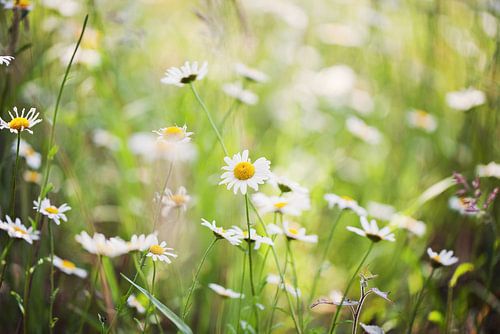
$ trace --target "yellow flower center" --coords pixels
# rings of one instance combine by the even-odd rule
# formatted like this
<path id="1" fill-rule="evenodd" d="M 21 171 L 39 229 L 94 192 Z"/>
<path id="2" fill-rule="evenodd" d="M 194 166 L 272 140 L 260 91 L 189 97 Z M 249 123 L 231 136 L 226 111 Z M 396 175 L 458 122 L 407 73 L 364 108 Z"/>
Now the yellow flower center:
<path id="1" fill-rule="evenodd" d="M 354 199 L 348 196 L 344 195 L 340 197 L 345 200 L 350 202 L 354 201 Z"/>
<path id="2" fill-rule="evenodd" d="M 24 175 L 24 177 L 27 182 L 31 182 L 36 183 L 38 182 L 40 178 L 40 174 L 34 171 L 26 171 Z"/>
<path id="3" fill-rule="evenodd" d="M 429 119 L 429 114 L 426 112 L 422 110 L 416 110 L 415 115 L 416 115 L 415 119 L 415 123 L 419 126 L 421 127 L 425 127 L 428 123 Z"/>
<path id="4" fill-rule="evenodd" d="M 185 204 L 187 200 L 186 201 L 186 197 L 184 195 L 180 195 L 176 194 L 171 196 L 171 200 L 177 205 L 179 206 Z"/>
<path id="5" fill-rule="evenodd" d="M 156 255 L 162 255 L 164 252 L 164 248 L 159 245 L 155 245 L 151 246 L 149 250 L 150 250 L 150 252 Z"/>
<path id="6" fill-rule="evenodd" d="M 163 134 L 168 137 L 172 137 L 180 139 L 182 139 L 186 136 L 185 135 L 184 129 L 176 126 L 171 126 L 173 127 L 168 127 L 163 130 Z"/>
<path id="7" fill-rule="evenodd" d="M 20 130 L 23 128 L 28 128 L 29 126 L 29 120 L 23 117 L 17 117 L 13 119 L 8 123 L 9 128 L 14 129 L 19 131 Z"/>
<path id="8" fill-rule="evenodd" d="M 255 172 L 255 168 L 253 164 L 249 162 L 239 162 L 235 167 L 233 172 L 235 177 L 240 180 L 247 180 L 254 176 Z"/>
<path id="9" fill-rule="evenodd" d="M 76 265 L 72 262 L 67 260 L 63 260 L 62 263 L 62 267 L 66 268 L 67 269 L 75 269 L 76 267 Z"/>
<path id="10" fill-rule="evenodd" d="M 16 226 L 13 227 L 15 231 L 23 235 L 25 235 L 28 233 L 25 230 Z"/>
<path id="11" fill-rule="evenodd" d="M 28 0 L 18 0 L 16 3 L 20 8 L 25 9 L 30 6 L 30 1 Z"/>
<path id="12" fill-rule="evenodd" d="M 57 214 L 59 212 L 58 208 L 54 207 L 55 206 L 52 206 L 48 207 L 44 210 L 51 214 Z"/>
<path id="13" fill-rule="evenodd" d="M 278 202 L 274 204 L 275 208 L 280 209 L 281 209 L 287 205 L 289 203 L 285 202 Z"/>
<path id="14" fill-rule="evenodd" d="M 298 234 L 298 230 L 295 228 L 290 228 L 289 227 L 288 232 L 293 235 L 297 235 Z"/>

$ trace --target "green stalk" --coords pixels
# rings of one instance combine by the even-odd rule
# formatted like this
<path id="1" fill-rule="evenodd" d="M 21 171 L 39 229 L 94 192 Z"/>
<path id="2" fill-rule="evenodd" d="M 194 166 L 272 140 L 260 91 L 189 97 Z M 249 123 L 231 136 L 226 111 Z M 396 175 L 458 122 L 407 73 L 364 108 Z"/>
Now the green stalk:
<path id="1" fill-rule="evenodd" d="M 420 291 L 416 301 L 415 306 L 411 315 L 407 332 L 405 333 L 410 334 L 411 334 L 414 322 L 415 319 L 418 311 L 418 309 L 423 299 L 423 295 L 427 287 L 430 282 L 435 271 L 435 268 L 432 268 L 430 275 L 429 275 L 424 283 L 424 284 L 421 291 Z"/>
<path id="2" fill-rule="evenodd" d="M 329 331 L 330 334 L 334 333 L 337 324 L 337 320 L 341 310 L 343 302 L 344 302 L 346 297 L 349 292 L 350 288 L 355 280 L 359 271 L 363 265 L 370 253 L 373 248 L 375 242 L 371 242 L 369 247 L 361 261 L 352 276 L 343 294 L 342 298 L 340 302 L 340 305 L 338 305 Z"/>
<path id="3" fill-rule="evenodd" d="M 281 290 L 281 284 L 284 284 L 284 282 L 280 282 L 276 288 L 276 291 L 273 300 L 272 308 L 271 309 L 271 313 L 269 321 L 267 333 L 271 334 L 272 327 L 275 311 L 279 298 L 279 293 Z M 283 270 L 283 276 L 285 276 L 287 271 L 288 257 L 288 252 L 286 252 L 285 257 L 285 264 Z"/>
<path id="4" fill-rule="evenodd" d="M 206 250 L 198 266 L 190 288 L 183 308 L 182 317 L 183 321 L 185 319 L 188 313 L 189 309 L 189 302 L 193 293 L 196 283 L 202 267 L 209 253 L 219 239 L 219 238 L 216 237 L 210 244 Z"/>
<path id="5" fill-rule="evenodd" d="M 301 327 L 302 329 L 303 327 L 303 320 L 302 316 L 301 303 L 299 293 L 298 284 L 298 280 L 295 262 L 292 250 L 291 249 L 290 241 L 287 237 L 286 241 L 287 251 L 289 254 L 291 266 L 292 267 L 293 283 L 296 296 L 296 308 L 298 315 L 299 323 Z"/>
<path id="6" fill-rule="evenodd" d="M 50 243 L 50 290 L 49 317 L 49 333 L 52 334 L 53 332 L 53 328 L 55 324 L 53 324 L 53 307 L 55 299 L 54 290 L 54 262 L 53 264 L 54 256 L 54 242 L 52 228 L 52 222 L 49 221 L 47 222 L 48 226 L 49 235 Z"/>
<path id="7" fill-rule="evenodd" d="M 17 135 L 16 157 L 15 162 L 15 166 L 12 172 L 11 183 L 11 189 L 9 211 L 12 218 L 14 218 L 15 212 L 15 201 L 16 195 L 15 197 L 16 187 L 17 173 L 19 166 L 19 162 L 20 158 L 19 153 L 20 148 L 21 132 L 19 129 Z"/>
<path id="8" fill-rule="evenodd" d="M 4 260 L 7 255 L 8 254 L 13 243 L 14 239 L 10 238 L 9 242 L 8 243 L 5 247 L 0 256 L 0 263 L 2 266 L 0 277 L 0 289 L 2 286 L 6 269 L 7 265 L 7 262 L 4 263 Z"/>
<path id="9" fill-rule="evenodd" d="M 88 314 L 92 302 L 93 296 L 95 292 L 96 287 L 98 278 L 99 278 L 99 273 L 102 261 L 100 254 L 98 257 L 98 262 L 97 266 L 95 270 L 94 278 L 92 281 L 90 288 L 90 294 L 88 298 L 86 306 L 83 314 Z M 82 316 L 81 319 L 78 329 L 77 333 L 80 334 L 82 333 L 83 328 L 86 321 L 85 320 L 86 318 Z"/>
<path id="10" fill-rule="evenodd" d="M 142 333 L 146 333 L 149 322 L 149 315 L 151 311 L 152 307 L 152 302 L 150 298 L 149 303 L 145 317 L 145 325 Z M 153 265 L 153 270 L 152 281 L 151 285 L 150 294 L 154 297 L 155 280 L 156 276 L 156 262 L 154 261 L 152 261 Z M 158 321 L 157 317 L 156 320 Z"/>
<path id="11" fill-rule="evenodd" d="M 240 293 L 243 293 L 244 281 L 246 269 L 246 256 L 244 256 L 243 259 L 243 265 L 241 278 L 240 289 Z M 242 298 L 239 298 L 238 305 L 238 314 L 236 327 L 237 331 L 237 334 L 239 333 L 240 329 L 241 309 Z"/>
<path id="12" fill-rule="evenodd" d="M 245 195 L 245 204 L 246 218 L 248 234 L 248 248 L 249 270 L 249 274 L 250 282 L 252 297 L 252 304 L 255 316 L 257 332 L 259 332 L 259 318 L 258 309 L 256 305 L 256 293 L 254 281 L 253 276 L 252 251 L 250 236 L 251 236 L 250 229 L 251 229 L 249 213 L 248 196 L 248 192 Z"/>
<path id="13" fill-rule="evenodd" d="M 449 334 L 452 321 L 453 304 L 452 306 L 453 300 L 453 287 L 449 286 L 448 288 L 447 299 L 447 303 L 445 321 L 445 334 Z"/>

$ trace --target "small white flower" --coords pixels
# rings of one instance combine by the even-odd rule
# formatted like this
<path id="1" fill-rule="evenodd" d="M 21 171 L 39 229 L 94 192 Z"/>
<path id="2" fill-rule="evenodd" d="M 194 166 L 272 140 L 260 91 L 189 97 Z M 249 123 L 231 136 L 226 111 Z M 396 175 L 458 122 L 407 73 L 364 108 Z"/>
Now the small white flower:
<path id="1" fill-rule="evenodd" d="M 144 307 L 139 301 L 134 294 L 132 294 L 128 297 L 127 302 L 128 306 L 137 310 L 137 312 L 142 314 L 146 311 Z"/>
<path id="2" fill-rule="evenodd" d="M 446 102 L 450 108 L 462 111 L 466 111 L 480 105 L 484 104 L 486 101 L 486 97 L 485 93 L 479 90 L 473 88 L 469 88 L 458 91 L 450 92 L 446 94 Z"/>
<path id="3" fill-rule="evenodd" d="M 251 68 L 250 68 L 245 65 L 241 63 L 237 63 L 234 68 L 236 73 L 245 79 L 251 81 L 261 83 L 268 81 L 268 76 L 264 73 L 258 70 Z"/>
<path id="4" fill-rule="evenodd" d="M 129 251 L 140 251 L 142 252 L 149 249 L 152 245 L 154 245 L 157 241 L 156 237 L 157 233 L 155 231 L 155 233 L 147 235 L 142 234 L 140 235 L 132 235 L 131 239 L 128 243 L 128 247 Z"/>
<path id="5" fill-rule="evenodd" d="M 437 127 L 437 122 L 435 117 L 428 113 L 422 110 L 412 110 L 407 113 L 407 120 L 410 127 L 414 128 L 418 128 L 430 133 L 435 131 Z"/>
<path id="6" fill-rule="evenodd" d="M 0 129 L 8 129 L 12 133 L 18 134 L 18 133 L 23 131 L 27 131 L 32 134 L 33 132 L 30 128 L 43 121 L 37 117 L 40 115 L 36 112 L 36 108 L 32 108 L 25 114 L 25 107 L 19 114 L 17 107 L 13 107 L 14 115 L 9 110 L 9 115 L 11 119 L 8 123 L 1 118 L 0 119 Z"/>
<path id="7" fill-rule="evenodd" d="M 90 237 L 84 230 L 81 233 L 75 236 L 75 240 L 82 245 L 83 248 L 90 253 L 110 257 L 115 257 L 123 255 L 129 253 L 129 247 L 128 243 L 121 239 L 117 237 L 110 238 L 109 241 L 102 233 L 95 233 L 93 237 Z"/>
<path id="8" fill-rule="evenodd" d="M 229 96 L 233 98 L 242 103 L 249 105 L 256 105 L 259 99 L 257 95 L 251 91 L 243 88 L 241 83 L 229 83 L 222 86 L 222 90 Z"/>
<path id="9" fill-rule="evenodd" d="M 348 209 L 354 212 L 359 216 L 366 216 L 367 214 L 366 210 L 357 204 L 359 203 L 350 197 L 346 196 L 339 196 L 332 193 L 324 194 L 324 198 L 328 203 L 329 208 L 332 208 L 336 206 L 341 210 Z"/>
<path id="10" fill-rule="evenodd" d="M 163 128 L 153 131 L 154 133 L 158 134 L 160 139 L 170 142 L 177 142 L 186 143 L 191 141 L 190 137 L 194 132 L 187 132 L 187 126 L 180 127 L 175 125 L 176 126 L 171 126 Z"/>
<path id="11" fill-rule="evenodd" d="M 498 164 L 494 162 L 491 162 L 486 165 L 477 165 L 476 168 L 476 174 L 480 177 L 494 177 L 500 179 L 500 164 Z"/>
<path id="12" fill-rule="evenodd" d="M 226 171 L 221 176 L 222 181 L 218 184 L 227 184 L 227 188 L 229 191 L 232 187 L 235 195 L 239 191 L 243 194 L 247 194 L 247 187 L 251 187 L 257 192 L 259 184 L 263 184 L 270 176 L 270 161 L 262 157 L 258 159 L 253 163 L 250 161 L 248 150 L 245 150 L 241 153 L 235 154 L 232 159 L 228 157 L 223 158 L 227 165 L 221 168 Z"/>
<path id="13" fill-rule="evenodd" d="M 15 218 L 14 223 L 9 216 L 5 216 L 6 221 L 4 222 L 0 220 L 0 229 L 5 230 L 11 238 L 18 238 L 23 239 L 27 242 L 32 244 L 34 240 L 38 240 L 39 238 L 40 232 L 35 230 L 34 232 L 33 227 L 28 228 L 22 224 L 20 218 Z"/>
<path id="14" fill-rule="evenodd" d="M 368 325 L 361 323 L 360 324 L 364 331 L 368 334 L 385 334 L 384 330 L 381 327 L 373 325 Z"/>
<path id="15" fill-rule="evenodd" d="M 295 289 L 293 285 L 285 281 L 283 285 L 280 275 L 270 274 L 266 277 L 266 282 L 269 284 L 277 285 L 282 289 L 284 289 L 293 296 L 296 297 L 300 297 L 301 293 L 300 289 Z"/>
<path id="16" fill-rule="evenodd" d="M 350 116 L 346 121 L 346 126 L 349 132 L 350 132 L 355 136 L 361 139 L 371 145 L 376 145 L 380 143 L 382 139 L 382 135 L 378 129 L 374 127 L 369 126 L 362 120 L 354 116 Z"/>
<path id="17" fill-rule="evenodd" d="M 474 202 L 474 199 L 470 197 L 461 197 L 453 196 L 449 199 L 448 203 L 449 207 L 453 210 L 458 212 L 462 215 L 471 216 L 476 216 L 478 213 L 478 211 L 474 206 L 470 204 Z"/>
<path id="18" fill-rule="evenodd" d="M 210 223 L 210 222 L 202 218 L 202 222 L 201 225 L 206 227 L 210 229 L 218 239 L 224 239 L 231 243 L 231 244 L 236 246 L 241 244 L 242 240 L 241 238 L 237 236 L 235 231 L 232 229 L 225 230 L 223 227 L 217 227 L 216 224 L 215 220 Z"/>
<path id="19" fill-rule="evenodd" d="M 135 133 L 130 138 L 128 143 L 130 148 L 133 153 L 138 155 L 150 162 L 154 161 L 163 160 L 181 162 L 192 161 L 196 156 L 196 149 L 192 143 L 188 142 L 175 142 L 163 140 L 158 140 L 153 134 L 147 133 Z"/>
<path id="20" fill-rule="evenodd" d="M 227 289 L 220 285 L 214 283 L 210 283 L 208 286 L 219 295 L 225 298 L 238 299 L 246 297 L 242 294 L 234 291 L 230 289 Z"/>
<path id="21" fill-rule="evenodd" d="M 150 245 L 149 251 L 146 256 L 151 257 L 153 261 L 157 261 L 158 260 L 167 263 L 171 263 L 171 259 L 168 257 L 176 258 L 177 254 L 172 253 L 173 249 L 174 248 L 168 248 L 166 247 L 167 245 L 165 241 L 161 241 L 163 242 L 159 243 L 155 235 L 155 241 L 151 247 Z"/>
<path id="22" fill-rule="evenodd" d="M 26 182 L 40 184 L 42 177 L 43 176 L 39 173 L 35 171 L 29 170 L 27 170 L 23 172 L 23 178 Z"/>
<path id="23" fill-rule="evenodd" d="M 29 167 L 33 169 L 37 169 L 40 167 L 42 158 L 41 159 L 41 154 L 35 151 L 30 144 L 25 141 L 21 139 L 19 147 L 19 155 L 27 160 L 26 161 L 26 162 Z M 17 143 L 14 143 L 12 147 L 13 152 L 16 152 L 17 148 Z"/>
<path id="24" fill-rule="evenodd" d="M 279 225 L 271 224 L 267 225 L 267 229 L 269 234 L 273 235 L 274 234 L 281 234 L 286 236 L 290 240 L 296 240 L 311 243 L 318 243 L 318 235 L 306 235 L 306 229 L 297 224 L 291 223 L 287 221 L 284 221 L 281 228 Z"/>
<path id="25" fill-rule="evenodd" d="M 0 65 L 4 65 L 9 66 L 11 61 L 15 59 L 13 56 L 0 56 Z"/>
<path id="26" fill-rule="evenodd" d="M 271 172 L 268 182 L 270 184 L 274 187 L 278 189 L 283 193 L 287 193 L 291 192 L 305 195 L 309 195 L 309 190 L 306 188 L 299 185 L 298 183 L 291 180 L 286 177 L 280 175 L 276 175 L 276 174 Z"/>
<path id="27" fill-rule="evenodd" d="M 458 258 L 453 256 L 453 251 L 449 251 L 445 249 L 440 251 L 440 253 L 434 252 L 431 248 L 427 248 L 427 253 L 431 260 L 432 267 L 450 266 L 458 262 Z"/>
<path id="28" fill-rule="evenodd" d="M 68 260 L 62 259 L 55 255 L 54 254 L 53 261 L 54 266 L 66 274 L 79 276 L 81 278 L 86 278 L 87 276 L 87 271 L 83 269 L 76 267 L 76 265 L 72 262 Z"/>
<path id="29" fill-rule="evenodd" d="M 268 237 L 262 236 L 258 234 L 254 228 L 250 228 L 250 235 L 247 230 L 243 231 L 242 229 L 237 226 L 233 226 L 231 229 L 232 233 L 237 237 L 246 241 L 250 243 L 255 243 L 254 248 L 255 250 L 259 249 L 262 244 L 266 244 L 269 246 L 273 246 L 274 244 L 272 240 Z"/>
<path id="30" fill-rule="evenodd" d="M 178 190 L 174 195 L 170 189 L 166 189 L 162 202 L 164 206 L 164 210 L 163 214 L 166 215 L 171 209 L 176 208 L 182 211 L 186 211 L 188 205 L 191 200 L 191 196 L 188 195 L 186 188 L 182 186 L 178 188 Z"/>
<path id="31" fill-rule="evenodd" d="M 390 228 L 386 226 L 385 228 L 379 229 L 376 221 L 372 219 L 369 223 L 367 218 L 361 215 L 360 220 L 363 229 L 358 228 L 350 226 L 347 227 L 348 230 L 357 234 L 361 236 L 366 237 L 373 242 L 378 242 L 382 240 L 385 240 L 393 242 L 395 241 L 395 237 L 393 233 L 391 233 Z"/>
<path id="32" fill-rule="evenodd" d="M 298 216 L 305 210 L 310 210 L 310 200 L 308 196 L 309 195 L 305 195 L 293 193 L 286 194 L 282 196 L 268 196 L 262 193 L 257 193 L 252 196 L 253 202 L 259 210 L 261 214 L 272 213 L 280 213 L 286 215 L 294 216 Z"/>
<path id="33" fill-rule="evenodd" d="M 417 236 L 421 237 L 425 234 L 426 230 L 426 225 L 424 222 L 417 220 L 412 217 L 399 213 L 398 213 L 393 216 L 391 223 L 392 225 L 398 228 L 405 229 Z"/>
<path id="34" fill-rule="evenodd" d="M 382 203 L 371 201 L 367 203 L 367 211 L 369 215 L 379 220 L 390 221 L 393 217 L 396 211 L 394 207 L 390 205 Z"/>
<path id="35" fill-rule="evenodd" d="M 41 201 L 33 201 L 34 205 L 33 209 L 40 212 L 41 214 L 46 216 L 50 219 L 54 221 L 58 225 L 60 225 L 60 219 L 67 223 L 67 216 L 63 213 L 72 209 L 65 203 L 58 207 L 51 204 L 49 199 L 46 198 Z"/>
<path id="36" fill-rule="evenodd" d="M 22 11 L 31 11 L 33 7 L 30 0 L 4 0 L 6 1 L 1 1 L 5 9 L 18 9 Z"/>
<path id="37" fill-rule="evenodd" d="M 168 68 L 165 74 L 165 77 L 161 79 L 162 83 L 176 86 L 181 87 L 192 82 L 196 80 L 200 80 L 204 78 L 208 71 L 208 63 L 203 61 L 202 66 L 198 67 L 198 62 L 191 63 L 187 60 L 181 68 L 174 67 Z"/>

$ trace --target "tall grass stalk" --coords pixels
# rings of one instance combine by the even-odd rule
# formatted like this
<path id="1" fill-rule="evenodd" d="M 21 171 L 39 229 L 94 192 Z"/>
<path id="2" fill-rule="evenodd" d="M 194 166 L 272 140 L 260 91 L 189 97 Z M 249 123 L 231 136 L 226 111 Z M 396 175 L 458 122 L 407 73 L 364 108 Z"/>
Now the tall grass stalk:
<path id="1" fill-rule="evenodd" d="M 293 285 L 295 293 L 296 303 L 296 309 L 297 311 L 300 328 L 303 329 L 303 319 L 302 314 L 301 301 L 299 293 L 298 283 L 298 279 L 295 260 L 293 254 L 291 247 L 291 241 L 287 237 L 286 242 L 287 252 L 289 255 L 290 262 L 292 269 Z"/>
<path id="2" fill-rule="evenodd" d="M 254 282 L 253 271 L 252 253 L 251 236 L 250 230 L 251 228 L 249 213 L 249 205 L 248 192 L 245 195 L 245 205 L 246 219 L 248 234 L 248 250 L 249 270 L 249 274 L 250 284 L 252 296 L 252 305 L 254 312 L 256 323 L 257 332 L 259 332 L 259 312 L 258 308 L 256 304 L 256 291 Z"/>
<path id="3" fill-rule="evenodd" d="M 53 321 L 53 307 L 56 296 L 56 292 L 54 290 L 54 261 L 53 263 L 54 257 L 54 241 L 52 227 L 52 221 L 47 222 L 49 234 L 50 252 L 50 295 L 49 310 L 49 333 L 52 334 L 55 323 Z"/>
<path id="4" fill-rule="evenodd" d="M 417 297 L 417 299 L 413 310 L 410 317 L 408 328 L 406 334 L 411 334 L 412 333 L 413 325 L 421 303 L 423 299 L 423 296 L 434 274 L 436 269 L 433 267 L 430 274 L 429 275 L 425 281 L 422 288 Z"/>
<path id="5" fill-rule="evenodd" d="M 91 283 L 88 299 L 84 311 L 84 315 L 88 314 L 91 306 L 97 283 L 97 281 L 99 277 L 100 268 L 102 264 L 102 259 L 100 255 L 97 258 L 97 265 L 95 269 L 94 277 Z M 77 334 L 81 334 L 85 324 L 87 318 L 83 316 L 82 315 L 79 325 L 78 329 Z"/>
<path id="6" fill-rule="evenodd" d="M 12 171 L 11 184 L 10 201 L 9 210 L 11 217 L 14 218 L 15 214 L 16 191 L 17 176 L 19 167 L 20 153 L 19 155 L 21 136 L 21 132 L 19 129 L 17 135 L 16 154 L 15 163 L 14 167 Z"/>

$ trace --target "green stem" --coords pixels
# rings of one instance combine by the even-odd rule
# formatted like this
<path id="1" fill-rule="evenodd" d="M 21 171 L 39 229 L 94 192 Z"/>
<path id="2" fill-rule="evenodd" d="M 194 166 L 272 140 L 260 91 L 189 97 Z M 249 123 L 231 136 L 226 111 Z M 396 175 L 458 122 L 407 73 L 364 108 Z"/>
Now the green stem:
<path id="1" fill-rule="evenodd" d="M 157 212 L 154 219 L 153 229 L 153 233 L 155 229 L 156 231 L 156 226 L 159 220 L 162 209 L 162 203 L 168 184 L 170 178 L 172 173 L 174 162 L 176 160 L 172 160 L 169 166 L 169 168 L 168 173 L 163 186 L 162 189 L 158 204 Z"/>
<path id="2" fill-rule="evenodd" d="M 98 258 L 98 262 L 97 266 L 95 270 L 94 278 L 92 281 L 90 289 L 90 294 L 88 298 L 86 306 L 85 305 L 84 315 L 88 315 L 91 304 L 96 287 L 100 269 L 102 262 L 101 256 L 99 254 Z M 81 319 L 78 329 L 77 333 L 80 334 L 82 333 L 83 328 L 86 321 L 86 317 L 82 316 Z"/>
<path id="3" fill-rule="evenodd" d="M 292 250 L 291 249 L 290 241 L 287 237 L 286 241 L 287 251 L 289 255 L 290 259 L 291 266 L 292 268 L 293 282 L 296 298 L 296 308 L 298 315 L 299 323 L 302 329 L 303 327 L 303 323 L 301 305 L 298 286 L 298 280 L 295 262 Z"/>
<path id="4" fill-rule="evenodd" d="M 21 135 L 21 131 L 19 130 L 18 129 L 17 138 L 16 155 L 15 164 L 14 168 L 12 172 L 11 183 L 11 189 L 10 200 L 9 211 L 12 218 L 14 219 L 15 211 L 16 186 L 17 174 L 19 166 L 20 154 L 19 156 L 20 145 Z"/>
<path id="5" fill-rule="evenodd" d="M 219 238 L 216 237 L 210 244 L 206 250 L 196 270 L 194 278 L 190 288 L 183 308 L 182 317 L 183 321 L 185 319 L 188 313 L 189 309 L 189 302 L 193 293 L 199 274 L 204 263 L 209 253 L 219 239 Z"/>
<path id="6" fill-rule="evenodd" d="M 281 282 L 277 285 L 276 290 L 275 295 L 274 295 L 270 318 L 269 320 L 267 333 L 271 333 L 272 329 L 273 321 L 276 308 L 279 298 L 279 292 L 281 291 L 281 287 L 284 282 Z M 283 276 L 285 276 L 287 271 L 288 257 L 288 252 L 286 252 L 285 257 L 285 264 L 283 270 Z"/>
<path id="7" fill-rule="evenodd" d="M 145 325 L 143 329 L 143 333 L 146 333 L 149 322 L 149 313 L 150 315 L 153 304 L 152 306 L 152 301 L 150 298 L 149 302 L 145 318 Z M 153 265 L 153 272 L 151 285 L 150 294 L 154 297 L 155 280 L 156 276 L 156 262 L 154 261 L 152 261 Z M 158 321 L 157 317 L 156 320 Z"/>
<path id="8" fill-rule="evenodd" d="M 251 229 L 249 213 L 249 207 L 248 192 L 245 195 L 245 204 L 246 218 L 248 234 L 248 248 L 249 270 L 249 274 L 250 282 L 252 297 L 252 304 L 254 312 L 256 323 L 256 328 L 259 333 L 259 318 L 258 309 L 256 303 L 256 293 L 253 275 L 252 249 L 251 241 L 250 236 L 251 238 L 251 232 L 250 234 Z"/>
<path id="9" fill-rule="evenodd" d="M 435 268 L 433 268 L 430 274 L 427 278 L 418 296 L 416 301 L 415 306 L 411 315 L 407 332 L 407 334 L 411 334 L 414 322 L 415 319 L 418 311 L 418 309 L 423 299 L 423 296 L 426 289 L 431 280 L 433 275 L 435 271 Z"/>
<path id="10" fill-rule="evenodd" d="M 240 289 L 240 293 L 243 293 L 244 281 L 246 269 L 246 256 L 244 256 L 243 259 L 243 265 L 241 278 Z M 242 299 L 244 298 L 239 298 L 238 305 L 238 314 L 236 327 L 237 331 L 238 334 L 240 330 L 241 307 Z"/>
<path id="11" fill-rule="evenodd" d="M 449 334 L 451 325 L 453 316 L 452 311 L 453 313 L 453 288 L 450 286 L 448 287 L 447 300 L 446 314 L 445 321 L 445 334 Z"/>
<path id="12" fill-rule="evenodd" d="M 49 330 L 50 334 L 54 333 L 53 332 L 53 328 L 55 324 L 53 324 L 53 307 L 55 299 L 54 290 L 54 262 L 53 264 L 54 256 L 54 242 L 52 228 L 52 222 L 48 221 L 48 223 L 47 221 L 49 234 L 50 250 L 50 290 L 49 319 Z"/>
<path id="13" fill-rule="evenodd" d="M 228 156 L 228 152 L 226 148 L 221 135 L 211 115 L 206 106 L 199 95 L 193 83 L 190 83 L 190 87 L 198 102 L 204 111 L 214 131 L 223 150 L 225 155 Z"/>
<path id="14" fill-rule="evenodd" d="M 349 292 L 350 288 L 355 280 L 359 271 L 363 265 L 370 253 L 373 248 L 375 242 L 371 242 L 369 247 L 361 261 L 352 276 L 342 296 L 340 303 L 337 307 L 331 326 L 329 332 L 330 334 L 334 333 L 335 328 L 336 328 L 338 316 L 339 316 L 342 305 Z"/>
<path id="15" fill-rule="evenodd" d="M 7 265 L 7 262 L 4 262 L 4 260 L 9 252 L 14 240 L 11 237 L 8 243 L 5 247 L 0 257 L 0 263 L 2 266 L 0 277 L 0 289 L 2 286 L 6 269 Z"/>

